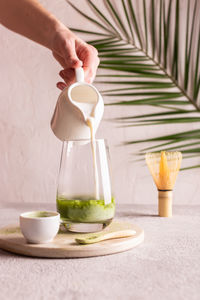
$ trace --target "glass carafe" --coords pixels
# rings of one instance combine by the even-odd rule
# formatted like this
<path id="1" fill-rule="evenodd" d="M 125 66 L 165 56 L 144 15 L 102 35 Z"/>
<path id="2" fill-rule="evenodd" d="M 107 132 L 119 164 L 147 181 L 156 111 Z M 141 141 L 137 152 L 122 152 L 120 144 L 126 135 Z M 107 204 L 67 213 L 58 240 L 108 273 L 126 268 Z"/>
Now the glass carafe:
<path id="1" fill-rule="evenodd" d="M 78 232 L 92 232 L 101 230 L 111 222 L 114 216 L 115 210 L 115 201 L 111 190 L 110 165 L 108 148 L 103 139 L 94 140 L 93 143 L 89 140 L 76 140 L 63 142 L 57 192 L 57 209 L 60 214 L 62 223 L 68 230 Z"/>

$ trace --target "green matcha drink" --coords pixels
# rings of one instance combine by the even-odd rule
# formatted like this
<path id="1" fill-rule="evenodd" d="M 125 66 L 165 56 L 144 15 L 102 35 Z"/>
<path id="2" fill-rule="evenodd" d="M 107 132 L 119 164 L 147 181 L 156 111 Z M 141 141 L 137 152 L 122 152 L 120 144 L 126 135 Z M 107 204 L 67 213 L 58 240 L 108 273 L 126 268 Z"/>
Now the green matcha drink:
<path id="1" fill-rule="evenodd" d="M 65 223 L 69 222 L 80 223 L 104 223 L 112 220 L 114 216 L 115 210 L 115 201 L 113 196 L 110 204 L 105 204 L 103 199 L 95 200 L 91 198 L 75 197 L 72 199 L 62 196 L 57 196 L 57 210 L 60 214 L 61 220 Z"/>

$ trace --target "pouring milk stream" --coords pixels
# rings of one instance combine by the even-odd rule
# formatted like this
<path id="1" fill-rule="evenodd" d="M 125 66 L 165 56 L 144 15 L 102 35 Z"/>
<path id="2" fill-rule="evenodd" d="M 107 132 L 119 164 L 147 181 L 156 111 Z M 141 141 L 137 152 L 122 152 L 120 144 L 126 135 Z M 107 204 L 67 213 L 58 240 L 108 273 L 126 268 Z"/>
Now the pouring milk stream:
<path id="1" fill-rule="evenodd" d="M 77 83 L 72 84 L 69 88 L 65 88 L 60 95 L 58 99 L 56 107 L 51 122 L 51 127 L 54 133 L 59 139 L 63 141 L 70 140 L 76 140 L 91 139 L 91 145 L 92 151 L 94 172 L 95 186 L 95 195 L 97 200 L 101 199 L 100 198 L 99 191 L 99 181 L 97 165 L 96 152 L 95 134 L 100 122 L 103 115 L 104 107 L 103 99 L 95 87 L 92 85 L 84 82 L 84 73 L 83 68 L 75 69 Z"/>

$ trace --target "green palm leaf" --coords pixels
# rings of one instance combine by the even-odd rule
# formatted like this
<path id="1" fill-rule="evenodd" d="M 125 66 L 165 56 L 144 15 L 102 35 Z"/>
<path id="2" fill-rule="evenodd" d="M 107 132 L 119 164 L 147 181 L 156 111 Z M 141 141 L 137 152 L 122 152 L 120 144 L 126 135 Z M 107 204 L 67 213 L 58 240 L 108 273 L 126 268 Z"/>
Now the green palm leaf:
<path id="1" fill-rule="evenodd" d="M 196 0 L 187 0 L 187 11 L 180 10 L 180 1 L 150 0 L 123 0 L 119 1 L 109 0 L 104 1 L 104 7 L 110 16 L 109 20 L 98 6 L 98 1 L 85 0 L 95 17 L 82 11 L 72 3 L 67 1 L 81 16 L 96 26 L 97 32 L 77 28 L 72 30 L 81 33 L 90 34 L 93 38 L 87 42 L 97 48 L 101 62 L 99 68 L 109 71 L 97 75 L 96 82 L 104 87 L 101 92 L 107 100 L 107 105 L 134 106 L 150 106 L 157 111 L 148 114 L 132 115 L 115 119 L 122 126 L 162 126 L 173 124 L 173 131 L 175 124 L 184 124 L 189 123 L 200 124 L 200 36 L 200 19 L 197 14 L 200 10 L 200 2 Z M 140 151 L 143 156 L 145 150 L 181 149 L 185 158 L 194 158 L 200 155 L 200 149 L 198 145 L 200 141 L 200 129 L 185 131 L 143 140 L 133 140 L 126 143 L 131 144 L 147 142 L 154 144 Z M 179 24 L 186 14 L 185 28 Z M 180 57 L 184 57 L 183 68 L 180 67 Z M 181 45 L 180 32 L 185 36 Z M 191 168 L 198 168 L 200 164 L 191 166 Z M 109 89 L 104 86 L 109 83 Z"/>

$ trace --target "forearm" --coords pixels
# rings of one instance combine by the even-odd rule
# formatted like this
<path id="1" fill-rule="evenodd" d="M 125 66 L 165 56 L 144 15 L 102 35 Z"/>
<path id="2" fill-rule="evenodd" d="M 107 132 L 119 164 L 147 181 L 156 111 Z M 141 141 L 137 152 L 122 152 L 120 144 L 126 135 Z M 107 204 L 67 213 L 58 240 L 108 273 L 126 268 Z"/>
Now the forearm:
<path id="1" fill-rule="evenodd" d="M 75 73 L 73 69 L 78 68 L 82 66 L 84 70 L 85 80 L 86 82 L 91 83 L 94 79 L 99 62 L 98 53 L 94 47 L 86 43 L 72 32 L 50 13 L 36 0 L 0 0 L 0 24 L 2 24 L 9 29 L 26 37 L 48 48 L 52 51 L 54 58 L 59 62 L 63 69 L 59 74 L 66 83 L 60 82 L 56 85 L 61 89 L 65 88 L 65 86 L 73 83 L 75 79 Z"/>
<path id="2" fill-rule="evenodd" d="M 36 0 L 0 0 L 0 21 L 5 27 L 26 37 L 50 49 L 52 48 L 52 43 L 53 37 L 57 31 L 61 29 L 63 25 L 51 14 Z"/>

